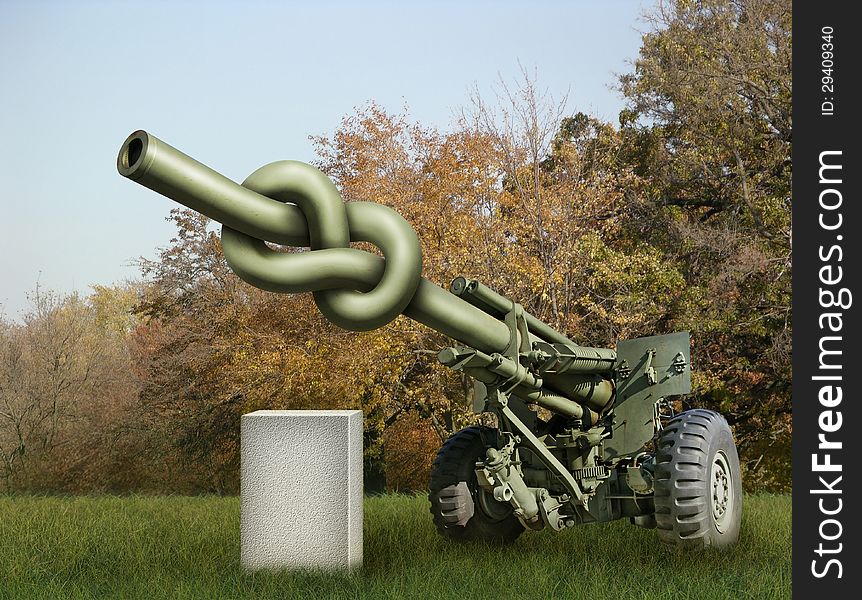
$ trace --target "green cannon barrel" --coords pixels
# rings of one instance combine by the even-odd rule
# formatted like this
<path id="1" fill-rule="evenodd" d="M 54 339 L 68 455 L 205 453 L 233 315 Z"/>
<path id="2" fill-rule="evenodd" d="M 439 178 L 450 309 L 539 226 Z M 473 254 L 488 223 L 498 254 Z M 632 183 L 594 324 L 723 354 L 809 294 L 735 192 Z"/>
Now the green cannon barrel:
<path id="1" fill-rule="evenodd" d="M 223 224 L 222 241 L 227 262 L 242 279 L 260 288 L 280 292 L 313 292 L 323 315 L 342 328 L 362 331 L 382 326 L 401 313 L 471 347 L 489 353 L 504 352 L 509 344 L 510 331 L 503 321 L 421 277 L 421 256 L 415 233 L 402 217 L 390 208 L 371 202 L 343 202 L 332 182 L 315 168 L 295 161 L 281 161 L 264 166 L 239 185 L 145 131 L 135 131 L 124 142 L 117 158 L 118 173 Z M 598 377 L 594 384 L 584 385 L 561 379 L 559 387 L 552 376 L 545 377 L 545 386 L 568 397 L 589 399 L 591 404 L 604 404 L 614 394 L 611 381 Z M 379 246 L 387 260 L 348 246 L 354 241 L 367 241 Z M 265 242 L 313 249 L 309 253 L 287 253 L 270 250 Z"/>
<path id="2" fill-rule="evenodd" d="M 477 281 L 465 279 L 462 275 L 453 280 L 450 286 L 450 291 L 472 305 L 476 306 L 488 313 L 501 318 L 512 309 L 512 301 Z M 524 311 L 524 316 L 530 331 L 547 342 L 554 342 L 575 345 L 575 343 L 562 334 L 529 313 Z"/>
<path id="3" fill-rule="evenodd" d="M 537 348 L 545 352 L 554 359 L 553 364 L 555 373 L 608 373 L 612 370 L 616 361 L 616 353 L 613 349 L 597 348 L 580 346 L 561 333 L 525 310 L 523 314 L 530 333 L 541 339 Z M 450 291 L 470 304 L 479 308 L 501 320 L 513 307 L 513 301 L 475 280 L 469 280 L 460 275 L 450 283 Z"/>

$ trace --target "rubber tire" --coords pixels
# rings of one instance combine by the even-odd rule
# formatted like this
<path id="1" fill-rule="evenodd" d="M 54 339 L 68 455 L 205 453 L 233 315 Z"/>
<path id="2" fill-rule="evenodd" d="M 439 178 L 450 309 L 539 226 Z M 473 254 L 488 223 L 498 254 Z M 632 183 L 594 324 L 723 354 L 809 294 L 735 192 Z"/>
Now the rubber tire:
<path id="1" fill-rule="evenodd" d="M 433 520 L 437 530 L 443 537 L 458 541 L 482 541 L 495 544 L 510 544 L 524 531 L 524 527 L 512 512 L 511 506 L 507 512 L 504 504 L 496 501 L 479 488 L 475 472 L 475 463 L 485 458 L 486 446 L 484 440 L 496 440 L 497 430 L 485 427 L 473 426 L 457 432 L 448 438 L 439 451 L 433 464 L 430 478 L 429 495 Z M 448 518 L 440 501 L 441 495 L 449 493 L 464 481 L 472 499 L 471 515 L 465 517 L 466 524 L 451 523 L 452 519 Z M 495 519 L 486 514 L 479 499 L 479 494 L 485 494 L 484 501 L 499 504 L 501 514 L 509 513 L 501 519 Z"/>
<path id="2" fill-rule="evenodd" d="M 672 418 L 661 432 L 657 444 L 654 490 L 655 515 L 659 537 L 663 542 L 691 549 L 728 547 L 736 543 L 739 536 L 742 510 L 741 481 L 738 455 L 729 425 L 721 414 L 708 410 L 697 409 L 684 412 Z M 727 516 L 722 516 L 723 532 L 719 527 L 713 508 L 713 464 L 722 452 L 729 475 L 731 506 L 726 508 Z"/>

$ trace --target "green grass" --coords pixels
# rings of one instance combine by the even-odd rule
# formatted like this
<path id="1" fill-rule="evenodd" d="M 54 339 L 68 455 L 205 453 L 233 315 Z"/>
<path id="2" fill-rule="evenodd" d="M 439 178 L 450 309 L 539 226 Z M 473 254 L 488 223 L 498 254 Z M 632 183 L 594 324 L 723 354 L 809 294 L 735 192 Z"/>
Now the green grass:
<path id="1" fill-rule="evenodd" d="M 365 499 L 364 568 L 347 575 L 303 573 L 244 573 L 239 565 L 239 502 L 237 498 L 191 497 L 56 497 L 0 496 L 0 599 L 25 598 L 281 598 L 487 598 L 694 599 L 791 598 L 791 501 L 789 496 L 745 496 L 741 543 L 731 552 L 686 553 L 660 544 L 654 531 L 640 529 L 625 522 L 579 527 L 563 532 L 525 533 L 511 548 L 448 544 L 434 533 L 426 498 L 395 495 Z"/>

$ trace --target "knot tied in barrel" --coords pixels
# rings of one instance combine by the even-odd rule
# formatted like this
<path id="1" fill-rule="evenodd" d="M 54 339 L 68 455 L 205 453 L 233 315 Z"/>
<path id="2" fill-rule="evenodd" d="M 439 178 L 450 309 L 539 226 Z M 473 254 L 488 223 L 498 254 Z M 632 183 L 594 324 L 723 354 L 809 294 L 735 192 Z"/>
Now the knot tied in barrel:
<path id="1" fill-rule="evenodd" d="M 388 323 L 405 310 L 419 286 L 422 268 L 421 248 L 416 233 L 405 219 L 390 207 L 371 202 L 344 202 L 333 181 L 313 166 L 297 161 L 278 161 L 261 167 L 239 185 L 144 131 L 136 131 L 125 140 L 118 157 L 118 169 L 121 174 L 140 183 L 222 223 L 222 244 L 225 257 L 232 270 L 246 282 L 269 291 L 287 293 L 313 292 L 316 304 L 327 319 L 341 328 L 357 331 L 373 330 Z M 369 242 L 379 248 L 384 258 L 349 246 L 351 242 Z M 268 246 L 267 242 L 289 246 L 311 248 L 306 252 L 279 251 Z"/>

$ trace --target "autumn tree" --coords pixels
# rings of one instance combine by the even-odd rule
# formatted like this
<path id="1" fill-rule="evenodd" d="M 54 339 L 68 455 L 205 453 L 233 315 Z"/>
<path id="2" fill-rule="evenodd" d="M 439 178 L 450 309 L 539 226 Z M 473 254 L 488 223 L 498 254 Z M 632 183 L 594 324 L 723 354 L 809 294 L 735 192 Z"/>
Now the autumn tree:
<path id="1" fill-rule="evenodd" d="M 117 436 L 137 391 L 125 342 L 129 327 L 129 310 L 135 291 L 128 286 L 98 287 L 88 299 L 75 294 L 61 295 L 45 291 L 37 286 L 20 321 L 0 321 L 0 479 L 4 489 L 27 490 L 109 490 L 121 485 L 122 475 L 114 471 Z"/>
<path id="2" fill-rule="evenodd" d="M 492 139 L 503 159 L 500 169 L 504 172 L 496 210 L 500 217 L 493 225 L 508 233 L 505 267 L 496 280 L 498 287 L 553 326 L 590 345 L 613 346 L 617 339 L 661 330 L 666 306 L 678 293 L 681 277 L 674 267 L 664 261 L 661 253 L 640 239 L 627 237 L 620 227 L 632 201 L 641 193 L 645 183 L 624 160 L 625 139 L 609 124 L 582 113 L 564 117 L 564 105 L 538 89 L 535 76 L 525 72 L 513 86 L 501 82 L 497 105 L 490 105 L 477 96 L 461 124 L 474 127 Z"/>
<path id="3" fill-rule="evenodd" d="M 789 0 L 681 0 L 662 4 L 649 17 L 652 29 L 646 34 L 632 73 L 621 77 L 621 88 L 630 104 L 620 117 L 628 162 L 648 184 L 643 195 L 630 205 L 629 236 L 647 239 L 680 269 L 685 279 L 681 299 L 673 304 L 673 321 L 693 333 L 693 359 L 696 370 L 696 402 L 723 411 L 734 425 L 748 469 L 747 480 L 781 486 L 789 483 L 791 292 L 791 17 Z"/>

